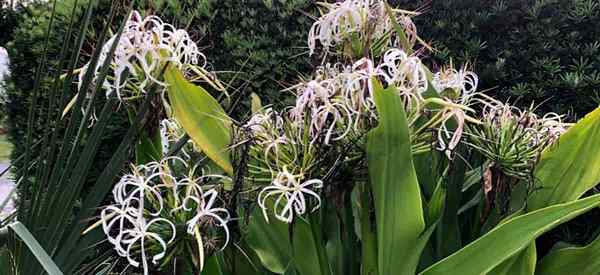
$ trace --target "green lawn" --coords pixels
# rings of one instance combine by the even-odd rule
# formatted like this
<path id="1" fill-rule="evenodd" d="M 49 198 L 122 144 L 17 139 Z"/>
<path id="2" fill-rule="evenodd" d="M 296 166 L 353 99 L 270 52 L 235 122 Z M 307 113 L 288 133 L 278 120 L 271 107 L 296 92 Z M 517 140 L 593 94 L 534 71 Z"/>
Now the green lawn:
<path id="1" fill-rule="evenodd" d="M 0 162 L 3 162 L 8 161 L 10 155 L 13 147 L 12 145 L 7 139 L 6 135 L 0 135 Z"/>

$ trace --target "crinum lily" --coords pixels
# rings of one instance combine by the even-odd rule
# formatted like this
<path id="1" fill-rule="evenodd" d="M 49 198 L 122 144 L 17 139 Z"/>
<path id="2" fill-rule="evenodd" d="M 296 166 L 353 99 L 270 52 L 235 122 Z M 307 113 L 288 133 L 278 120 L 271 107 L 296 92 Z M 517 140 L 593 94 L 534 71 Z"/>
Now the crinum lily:
<path id="1" fill-rule="evenodd" d="M 291 223 L 294 216 L 305 214 L 307 207 L 307 200 L 306 196 L 316 198 L 317 204 L 311 209 L 313 211 L 319 208 L 321 203 L 320 196 L 312 189 L 321 189 L 324 183 L 318 179 L 311 179 L 301 183 L 302 175 L 294 175 L 287 170 L 287 167 L 283 167 L 283 171 L 279 172 L 270 186 L 264 187 L 258 196 L 258 204 L 262 209 L 265 219 L 269 221 L 267 211 L 270 207 L 268 201 L 270 197 L 276 197 L 273 206 L 273 211 L 276 218 L 287 223 Z"/>

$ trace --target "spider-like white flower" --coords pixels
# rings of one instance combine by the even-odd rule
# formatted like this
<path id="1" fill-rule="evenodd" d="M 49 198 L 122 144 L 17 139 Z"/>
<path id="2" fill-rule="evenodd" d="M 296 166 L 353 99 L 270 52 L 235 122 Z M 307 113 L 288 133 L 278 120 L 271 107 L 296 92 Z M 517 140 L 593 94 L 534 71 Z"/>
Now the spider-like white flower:
<path id="1" fill-rule="evenodd" d="M 427 90 L 428 84 L 426 72 L 423 65 L 418 57 L 414 56 L 409 56 L 401 49 L 392 48 L 385 53 L 383 57 L 383 61 L 378 67 L 384 80 L 388 85 L 392 85 L 396 87 L 400 95 L 403 99 L 407 108 L 412 108 L 415 104 L 415 108 L 419 108 L 420 104 L 423 100 L 422 94 Z"/>
<path id="2" fill-rule="evenodd" d="M 483 105 L 482 111 L 483 117 L 487 122 L 492 124 L 499 128 L 503 127 L 510 124 L 516 124 L 528 134 L 519 138 L 530 139 L 530 144 L 533 146 L 550 144 L 557 140 L 568 128 L 571 124 L 562 122 L 563 116 L 555 113 L 548 113 L 539 118 L 532 110 L 522 110 L 514 106 L 489 98 Z"/>
<path id="3" fill-rule="evenodd" d="M 256 143 L 263 151 L 264 162 L 272 169 L 271 165 L 276 165 L 279 160 L 279 147 L 293 142 L 290 138 L 286 136 L 284 129 L 284 118 L 277 112 L 271 108 L 267 108 L 261 112 L 254 114 L 245 125 L 244 127 L 248 129 L 252 132 L 253 138 Z M 273 152 L 275 156 L 275 163 L 272 163 L 270 156 Z"/>
<path id="4" fill-rule="evenodd" d="M 141 260 L 144 274 L 149 274 L 148 269 L 147 257 L 146 244 L 146 239 L 153 240 L 153 243 L 158 243 L 161 251 L 152 255 L 152 262 L 155 264 L 166 255 L 167 245 L 175 239 L 176 233 L 175 225 L 169 220 L 162 218 L 156 218 L 147 222 L 142 218 L 140 218 L 133 228 L 126 229 L 121 232 L 121 243 L 127 246 L 125 253 L 128 262 L 135 267 L 139 267 L 139 262 L 132 257 L 132 248 L 141 249 Z M 170 237 L 166 242 L 158 233 L 152 231 L 152 227 L 156 228 L 158 223 L 162 223 L 169 227 Z"/>
<path id="5" fill-rule="evenodd" d="M 101 212 L 101 224 L 108 241 L 112 244 L 119 255 L 126 258 L 131 265 L 138 267 L 141 261 L 145 275 L 149 273 L 147 260 L 150 256 L 154 264 L 165 256 L 168 244 L 174 241 L 176 234 L 176 224 L 187 224 L 189 234 L 195 235 L 198 240 L 202 238 L 197 227 L 201 221 L 217 221 L 216 225 L 224 229 L 226 237 L 225 247 L 229 240 L 229 231 L 226 224 L 230 216 L 226 209 L 215 207 L 217 192 L 214 185 L 209 185 L 207 179 L 232 180 L 228 177 L 220 175 L 209 175 L 195 176 L 198 166 L 190 167 L 186 161 L 179 157 L 174 156 L 142 165 L 132 166 L 132 172 L 123 176 L 113 189 L 113 194 L 115 203 L 104 208 Z M 175 213 L 179 210 L 194 212 L 193 218 Z M 183 171 L 183 177 L 174 175 Z M 204 248 L 199 240 L 199 250 Z"/>
<path id="6" fill-rule="evenodd" d="M 393 26 L 392 21 L 385 9 L 385 0 L 347 0 L 334 3 L 319 3 L 328 10 L 312 25 L 308 35 L 308 40 L 309 54 L 313 55 L 318 40 L 323 47 L 326 53 L 331 48 L 350 41 L 357 37 L 359 41 L 364 41 L 368 38 L 374 41 L 387 37 L 389 45 L 393 45 L 398 43 Z M 417 39 L 416 32 L 416 28 L 410 17 L 410 16 L 418 14 L 400 10 L 392 9 L 393 16 L 398 24 L 404 28 L 405 34 L 412 48 Z"/>
<path id="7" fill-rule="evenodd" d="M 287 167 L 283 167 L 283 171 L 279 172 L 273 181 L 272 184 L 262 189 L 258 196 L 258 204 L 262 209 L 265 220 L 269 220 L 267 212 L 269 208 L 268 199 L 273 196 L 276 197 L 273 206 L 273 211 L 276 218 L 284 222 L 289 223 L 293 220 L 294 215 L 301 215 L 305 213 L 307 208 L 307 199 L 305 196 L 313 197 L 317 200 L 317 204 L 311 209 L 314 211 L 320 207 L 321 201 L 320 196 L 312 189 L 321 189 L 324 183 L 318 179 L 312 179 L 304 182 L 300 182 L 302 175 L 294 175 L 287 171 Z"/>
<path id="8" fill-rule="evenodd" d="M 176 233 L 174 224 L 168 220 L 161 218 L 154 218 L 147 222 L 139 208 L 126 205 L 112 205 L 103 209 L 101 213 L 102 223 L 103 230 L 109 242 L 114 245 L 115 249 L 120 256 L 126 257 L 129 263 L 135 267 L 139 267 L 139 261 L 133 258 L 131 249 L 135 247 L 141 251 L 141 258 L 144 274 L 148 274 L 147 252 L 146 239 L 151 239 L 160 245 L 161 251 L 151 256 L 154 263 L 163 258 L 167 248 L 167 244 L 171 243 L 175 238 Z M 167 242 L 159 233 L 151 231 L 153 229 L 158 230 L 155 225 L 159 223 L 162 223 L 169 227 Z M 164 229 L 160 232 L 164 235 Z"/>
<path id="9" fill-rule="evenodd" d="M 291 88 L 296 88 L 296 105 L 289 110 L 290 118 L 298 125 L 303 125 L 308 115 L 310 134 L 314 143 L 323 133 L 324 135 L 323 144 L 328 144 L 332 141 L 343 139 L 350 132 L 354 114 L 343 95 L 345 77 L 348 69 L 335 65 L 327 64 L 318 69 L 315 78 L 307 82 L 297 85 Z"/>
<path id="10" fill-rule="evenodd" d="M 194 211 L 195 215 L 187 223 L 187 230 L 188 234 L 194 234 L 194 229 L 199 226 L 202 220 L 213 219 L 217 221 L 217 225 L 223 228 L 226 237 L 225 242 L 222 247 L 226 247 L 229 240 L 229 231 L 226 223 L 229 221 L 230 217 L 228 210 L 224 208 L 214 207 L 215 202 L 218 194 L 214 188 L 210 190 L 205 192 L 190 192 L 183 200 L 182 205 L 174 210 L 182 209 L 185 211 Z M 195 207 L 189 206 L 193 201 Z"/>
<path id="11" fill-rule="evenodd" d="M 541 125 L 540 135 L 545 135 L 550 137 L 551 141 L 557 140 L 560 136 L 566 132 L 571 125 L 571 124 L 562 122 L 562 116 L 555 113 L 547 113 L 540 119 Z"/>
<path id="12" fill-rule="evenodd" d="M 262 111 L 252 115 L 252 116 L 245 125 L 245 127 L 251 130 L 253 135 L 264 136 L 268 136 L 272 131 L 274 129 L 278 130 L 283 128 L 284 123 L 283 119 L 279 114 L 271 108 L 267 108 Z"/>
<path id="13" fill-rule="evenodd" d="M 139 12 L 133 11 L 129 17 L 120 38 L 116 35 L 110 38 L 102 47 L 98 62 L 93 72 L 95 76 L 107 58 L 113 43 L 117 43 L 114 55 L 110 61 L 110 71 L 103 85 L 108 96 L 115 92 L 117 97 L 121 100 L 125 95 L 124 90 L 135 90 L 142 93 L 152 84 L 166 85 L 157 78 L 164 65 L 168 62 L 182 69 L 191 64 L 198 64 L 200 59 L 205 64 L 205 57 L 198 49 L 196 43 L 192 41 L 187 32 L 182 29 L 177 29 L 173 26 L 164 22 L 157 16 L 142 17 Z M 89 68 L 89 62 L 79 72 L 79 83 L 80 87 Z M 134 84 L 135 88 L 131 88 L 130 84 Z"/>
<path id="14" fill-rule="evenodd" d="M 463 68 L 457 70 L 451 67 L 442 70 L 434 75 L 432 81 L 433 86 L 439 94 L 447 103 L 441 111 L 441 123 L 438 132 L 438 150 L 444 151 L 448 158 L 451 158 L 451 153 L 459 143 L 463 134 L 465 121 L 475 121 L 465 113 L 466 111 L 471 110 L 468 106 L 472 104 L 477 93 L 478 78 L 476 74 Z M 453 120 L 456 124 L 454 131 L 449 130 L 448 123 Z M 449 140 L 446 144 L 447 138 Z"/>
<path id="15" fill-rule="evenodd" d="M 432 79 L 432 84 L 438 93 L 444 95 L 444 92 L 452 92 L 453 94 L 444 96 L 449 97 L 455 102 L 461 104 L 468 104 L 472 97 L 475 96 L 478 84 L 478 77 L 474 72 L 466 70 L 464 67 L 458 70 L 451 67 L 443 69 L 439 72 L 435 73 Z"/>
<path id="16" fill-rule="evenodd" d="M 113 189 L 113 195 L 116 203 L 126 206 L 136 205 L 141 213 L 145 209 L 144 205 L 146 200 L 149 199 L 158 203 L 159 208 L 154 212 L 149 213 L 154 216 L 158 216 L 162 210 L 164 205 L 160 189 L 164 185 L 157 185 L 152 182 L 154 178 L 161 177 L 172 177 L 171 175 L 161 172 L 155 172 L 150 175 L 146 175 L 147 166 L 142 165 L 132 167 L 133 173 L 129 174 L 123 176 Z"/>
<path id="17" fill-rule="evenodd" d="M 161 120 L 160 127 L 161 144 L 162 152 L 163 156 L 166 156 L 173 147 L 179 140 L 185 136 L 185 131 L 180 125 L 178 121 L 174 118 L 169 118 Z M 188 139 L 185 145 L 182 146 L 179 150 L 180 155 L 186 159 L 191 159 L 191 152 L 196 151 L 201 151 L 196 144 L 192 139 Z"/>

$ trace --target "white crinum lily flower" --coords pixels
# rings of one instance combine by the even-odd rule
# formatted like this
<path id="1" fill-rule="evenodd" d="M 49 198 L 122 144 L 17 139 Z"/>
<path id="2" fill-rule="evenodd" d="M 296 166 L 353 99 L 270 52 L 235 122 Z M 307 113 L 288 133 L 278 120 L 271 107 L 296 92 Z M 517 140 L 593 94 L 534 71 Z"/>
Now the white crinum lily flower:
<path id="1" fill-rule="evenodd" d="M 312 197 L 317 200 L 317 204 L 311 209 L 313 211 L 319 208 L 321 203 L 320 196 L 312 189 L 321 189 L 324 183 L 318 179 L 313 179 L 303 182 L 298 181 L 303 177 L 300 175 L 294 175 L 287 171 L 287 167 L 283 167 L 283 171 L 279 172 L 273 181 L 272 184 L 262 189 L 258 196 L 258 204 L 262 209 L 265 220 L 269 220 L 267 212 L 269 208 L 267 200 L 271 197 L 276 197 L 273 206 L 273 211 L 276 218 L 287 223 L 291 223 L 295 215 L 301 215 L 305 213 L 307 208 L 307 200 L 306 196 Z M 280 204 L 284 204 L 282 208 Z"/>
<path id="2" fill-rule="evenodd" d="M 382 71 L 381 75 L 386 84 L 395 86 L 399 94 L 403 99 L 407 108 L 413 108 L 413 105 L 418 110 L 422 101 L 424 100 L 422 95 L 428 88 L 428 84 L 427 75 L 423 65 L 418 57 L 408 55 L 401 49 L 392 48 L 385 52 L 382 63 L 377 68 Z"/>
<path id="3" fill-rule="evenodd" d="M 215 202 L 218 194 L 215 189 L 212 189 L 198 194 L 197 192 L 191 192 L 184 198 L 181 207 L 174 210 L 182 209 L 185 211 L 194 211 L 195 215 L 187 222 L 187 230 L 188 234 L 194 234 L 194 229 L 199 226 L 201 221 L 208 219 L 213 219 L 216 221 L 216 225 L 224 229 L 225 235 L 225 242 L 222 247 L 223 248 L 227 246 L 229 239 L 229 230 L 226 223 L 230 220 L 230 215 L 227 209 L 224 208 L 214 207 Z M 189 205 L 193 203 L 195 207 Z"/>
<path id="4" fill-rule="evenodd" d="M 432 84 L 435 89 L 444 100 L 448 102 L 441 111 L 441 120 L 438 132 L 438 150 L 444 151 L 447 157 L 451 159 L 451 153 L 459 143 L 463 134 L 465 121 L 475 121 L 471 118 L 465 112 L 471 109 L 468 107 L 472 102 L 477 93 L 478 78 L 476 74 L 467 70 L 463 67 L 459 71 L 451 67 L 446 68 L 435 74 L 432 79 Z M 452 120 L 456 121 L 456 126 L 452 132 L 447 124 Z"/>
<path id="5" fill-rule="evenodd" d="M 159 207 L 155 212 L 149 213 L 154 216 L 158 216 L 164 207 L 163 199 L 160 191 L 161 185 L 152 184 L 152 179 L 159 177 L 172 177 L 171 175 L 161 172 L 155 172 L 148 176 L 146 174 L 148 166 L 140 165 L 132 167 L 133 174 L 128 174 L 123 176 L 113 189 L 113 195 L 116 203 L 127 206 L 136 205 L 139 209 L 140 212 L 144 211 L 144 205 L 146 200 L 150 199 L 158 203 Z"/>
<path id="6" fill-rule="evenodd" d="M 174 146 L 181 139 L 185 136 L 185 131 L 174 117 L 171 118 L 163 119 L 160 124 L 160 131 L 161 141 L 162 155 L 165 157 Z M 188 160 L 191 158 L 191 153 L 195 151 L 200 152 L 201 150 L 192 139 L 188 139 L 185 145 L 182 146 L 179 150 L 182 157 Z"/>
<path id="7" fill-rule="evenodd" d="M 111 205 L 104 208 L 101 212 L 102 227 L 109 243 L 113 244 L 117 252 L 120 256 L 125 257 L 127 253 L 121 242 L 124 230 L 136 224 L 141 215 L 138 208 L 125 205 L 120 205 Z"/>
<path id="8" fill-rule="evenodd" d="M 152 256 L 152 260 L 154 264 L 157 264 L 158 260 L 162 259 L 165 255 L 167 250 L 167 244 L 171 243 L 175 238 L 176 234 L 176 229 L 174 224 L 169 220 L 162 218 L 157 218 L 153 219 L 148 222 L 147 223 L 142 217 L 133 228 L 123 230 L 121 233 L 124 237 L 122 237 L 121 242 L 122 244 L 127 245 L 126 252 L 126 257 L 129 263 L 135 267 L 139 267 L 139 262 L 132 257 L 132 248 L 139 247 L 141 254 L 141 260 L 143 269 L 145 275 L 149 274 L 148 269 L 147 256 Z M 152 226 L 156 227 L 160 222 L 166 225 L 170 232 L 170 237 L 166 242 L 161 236 L 161 235 L 151 230 Z M 146 246 L 146 239 L 152 240 L 160 245 L 160 252 L 153 255 L 147 255 Z"/>
<path id="9" fill-rule="evenodd" d="M 388 40 L 387 45 L 392 46 L 398 44 L 399 40 L 396 36 L 392 21 L 385 9 L 385 0 L 346 0 L 333 3 L 319 3 L 327 9 L 324 14 L 313 24 L 309 32 L 308 37 L 309 54 L 312 55 L 316 48 L 318 40 L 327 53 L 332 48 L 353 40 L 364 41 L 368 38 L 377 41 L 382 38 Z M 395 20 L 403 28 L 410 47 L 417 41 L 416 28 L 410 17 L 419 14 L 417 13 L 394 9 L 391 9 Z"/>
<path id="10" fill-rule="evenodd" d="M 148 16 L 143 18 L 138 11 L 133 11 L 128 19 L 120 38 L 116 35 L 110 38 L 102 47 L 98 62 L 93 71 L 95 75 L 107 58 L 113 43 L 117 43 L 114 55 L 110 61 L 110 72 L 103 84 L 107 97 L 114 92 L 120 100 L 127 96 L 123 90 L 131 90 L 130 84 L 134 84 L 136 92 L 144 93 L 151 84 L 166 85 L 158 79 L 158 75 L 167 62 L 181 69 L 187 69 L 188 65 L 198 64 L 201 59 L 204 67 L 205 57 L 198 49 L 196 43 L 192 41 L 187 32 L 164 22 L 157 16 Z M 89 69 L 89 62 L 79 72 L 79 84 L 80 86 L 85 75 Z"/>
<path id="11" fill-rule="evenodd" d="M 254 114 L 243 127 L 250 130 L 256 143 L 263 151 L 263 160 L 268 165 L 271 170 L 273 165 L 277 166 L 279 159 L 279 151 L 280 146 L 292 143 L 293 141 L 286 136 L 284 128 L 284 118 L 277 112 L 271 108 L 267 108 L 261 112 Z M 270 157 L 271 154 L 274 154 L 275 164 Z"/>
<path id="12" fill-rule="evenodd" d="M 135 267 L 139 267 L 139 261 L 134 258 L 132 248 L 135 247 L 141 251 L 141 259 L 144 272 L 145 275 L 149 274 L 148 269 L 146 245 L 146 239 L 151 239 L 160 245 L 161 251 L 152 255 L 153 264 L 163 258 L 167 249 L 167 245 L 174 240 L 176 235 L 175 226 L 172 222 L 163 218 L 155 218 L 147 222 L 138 208 L 125 205 L 118 206 L 112 205 L 103 209 L 101 213 L 103 230 L 106 236 L 108 241 L 112 244 L 119 255 L 127 258 L 128 262 Z M 154 229 L 158 223 L 162 223 L 167 226 L 169 234 L 168 240 L 166 242 L 160 234 L 151 230 L 154 225 Z M 160 230 L 163 234 L 165 230 Z"/>

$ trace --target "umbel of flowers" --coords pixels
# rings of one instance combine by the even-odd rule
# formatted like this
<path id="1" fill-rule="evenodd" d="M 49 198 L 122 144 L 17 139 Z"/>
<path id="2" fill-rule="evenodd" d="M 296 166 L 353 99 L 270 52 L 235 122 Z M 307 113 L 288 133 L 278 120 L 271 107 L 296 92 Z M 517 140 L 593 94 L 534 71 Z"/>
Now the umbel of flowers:
<path id="1" fill-rule="evenodd" d="M 413 155 L 434 151 L 451 160 L 457 156 L 456 148 L 461 144 L 484 155 L 493 167 L 510 177 L 525 178 L 540 152 L 555 141 L 568 127 L 556 113 L 538 117 L 531 110 L 523 111 L 478 92 L 478 76 L 466 66 L 459 68 L 449 65 L 434 73 L 421 62 L 421 53 L 430 48 L 418 36 L 411 18 L 418 13 L 390 8 L 384 0 L 348 0 L 322 4 L 323 14 L 309 31 L 308 47 L 311 54 L 322 53 L 323 64 L 317 68 L 312 76 L 287 89 L 295 94 L 295 103 L 280 111 L 268 106 L 256 111 L 246 121 L 238 123 L 232 133 L 244 133 L 226 150 L 243 151 L 249 158 L 235 166 L 232 178 L 213 166 L 198 143 L 185 140 L 185 132 L 170 111 L 160 125 L 162 157 L 152 162 L 132 164 L 130 169 L 115 186 L 113 192 L 114 202 L 102 210 L 101 224 L 107 239 L 119 254 L 134 266 L 141 266 L 147 275 L 153 264 L 159 268 L 169 265 L 179 252 L 201 271 L 206 255 L 226 246 L 230 241 L 228 224 L 239 209 L 228 209 L 230 205 L 220 198 L 240 184 L 234 192 L 247 205 L 258 207 L 267 222 L 293 223 L 296 219 L 320 208 L 327 198 L 336 196 L 335 175 L 340 166 L 357 165 L 354 170 L 360 170 L 361 160 L 365 158 L 365 135 L 380 122 L 374 98 L 380 86 L 391 88 L 402 101 L 409 128 Z M 217 89 L 223 89 L 197 63 L 204 58 L 186 32 L 164 23 L 154 15 L 144 18 L 134 11 L 117 43 L 117 51 L 111 62 L 111 75 L 104 84 L 108 96 L 114 94 L 124 102 L 143 95 L 150 85 L 167 88 L 161 74 L 162 67 L 172 63 L 189 81 L 201 78 Z M 102 47 L 105 53 L 118 38 L 114 37 Z M 162 98 L 167 110 L 170 102 L 163 92 Z M 337 154 L 335 161 L 326 158 Z M 503 135 L 495 135 L 499 127 Z M 174 146 L 183 141 L 181 149 Z M 368 181 L 360 177 L 356 182 Z"/>
<path id="2" fill-rule="evenodd" d="M 539 153 L 565 131 L 569 124 L 562 123 L 560 115 L 548 114 L 539 119 L 530 111 L 521 111 L 476 91 L 479 77 L 466 66 L 456 68 L 449 64 L 437 72 L 431 72 L 420 59 L 420 53 L 430 48 L 417 35 L 416 29 L 410 18 L 418 13 L 389 8 L 384 0 L 347 0 L 334 3 L 323 3 L 323 14 L 314 24 L 309 33 L 308 44 L 310 54 L 323 53 L 323 64 L 315 70 L 313 77 L 287 89 L 296 95 L 296 103 L 280 113 L 267 109 L 254 115 L 246 125 L 254 133 L 253 154 L 256 162 L 249 170 L 253 180 L 263 183 L 271 175 L 271 184 L 263 187 L 257 199 L 267 220 L 270 212 L 279 220 L 289 223 L 293 221 L 293 215 L 302 215 L 310 207 L 305 205 L 312 199 L 313 210 L 322 204 L 321 192 L 327 189 L 328 182 L 324 178 L 330 171 L 328 164 L 308 157 L 309 161 L 299 161 L 298 157 L 307 158 L 307 154 L 300 154 L 302 148 L 307 148 L 306 152 L 318 152 L 319 157 L 332 148 L 347 148 L 348 144 L 357 144 L 357 154 L 364 150 L 364 135 L 378 123 L 378 116 L 374 101 L 375 81 L 386 87 L 393 87 L 403 102 L 409 125 L 413 155 L 438 149 L 449 159 L 454 159 L 458 144 L 463 143 L 492 159 L 496 159 L 507 175 L 518 176 L 524 173 L 513 171 L 530 169 Z M 488 150 L 498 141 L 489 136 L 500 123 L 505 129 L 509 123 L 527 135 L 515 135 L 516 142 L 529 146 L 529 154 L 523 156 L 518 151 L 504 156 L 501 152 Z M 511 122 L 498 122 L 497 116 L 490 115 L 504 110 L 516 113 L 508 116 Z M 267 201 L 271 195 L 274 199 L 270 205 Z"/>

